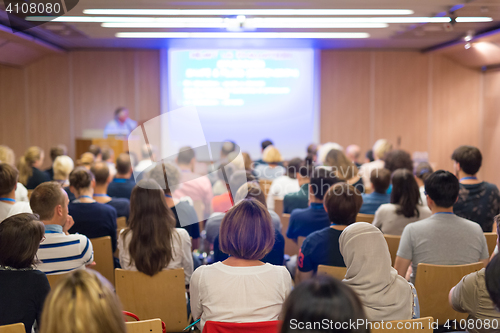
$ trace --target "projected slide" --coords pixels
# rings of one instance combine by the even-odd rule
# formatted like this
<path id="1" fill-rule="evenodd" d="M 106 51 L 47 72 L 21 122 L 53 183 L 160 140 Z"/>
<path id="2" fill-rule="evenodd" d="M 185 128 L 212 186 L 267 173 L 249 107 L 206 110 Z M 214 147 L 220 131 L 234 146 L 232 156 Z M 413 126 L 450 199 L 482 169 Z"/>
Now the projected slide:
<path id="1" fill-rule="evenodd" d="M 171 49 L 168 54 L 169 96 L 169 111 L 188 106 L 196 107 L 207 141 L 217 141 L 234 140 L 245 151 L 249 152 L 252 158 L 258 159 L 260 155 L 259 143 L 264 139 L 271 139 L 286 158 L 305 155 L 305 146 L 312 141 L 314 113 L 313 51 L 309 49 L 281 50 L 191 50 Z"/>

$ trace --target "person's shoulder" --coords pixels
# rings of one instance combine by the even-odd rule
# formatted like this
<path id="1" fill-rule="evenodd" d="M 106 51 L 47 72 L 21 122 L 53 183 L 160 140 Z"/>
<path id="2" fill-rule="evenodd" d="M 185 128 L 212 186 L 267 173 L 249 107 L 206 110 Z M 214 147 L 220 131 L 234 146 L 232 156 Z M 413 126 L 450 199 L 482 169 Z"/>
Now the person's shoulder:
<path id="1" fill-rule="evenodd" d="M 184 239 L 188 239 L 190 238 L 189 234 L 187 230 L 183 228 L 176 228 L 174 229 L 180 237 Z"/>
<path id="2" fill-rule="evenodd" d="M 384 213 L 392 213 L 396 211 L 397 209 L 397 204 L 387 203 L 385 204 L 380 205 L 378 209 L 377 208 L 377 212 Z"/>
<path id="3" fill-rule="evenodd" d="M 334 234 L 334 231 L 338 231 L 332 228 L 328 227 L 315 231 L 308 235 L 304 241 L 304 244 L 315 246 L 317 246 L 321 243 L 328 240 L 330 236 L 330 235 Z M 339 231 L 340 235 L 341 231 Z"/>
<path id="4" fill-rule="evenodd" d="M 115 204 L 126 205 L 130 205 L 130 200 L 126 198 L 112 197 L 111 201 L 107 202 L 110 203 L 112 203 L 111 202 Z"/>
<path id="5" fill-rule="evenodd" d="M 279 219 L 280 218 L 278 214 L 273 210 L 268 210 L 269 214 L 270 214 L 272 219 L 277 219 L 275 218 Z"/>
<path id="6" fill-rule="evenodd" d="M 300 208 L 294 209 L 292 213 L 289 215 L 291 215 L 290 218 L 295 217 L 293 218 L 299 217 L 303 217 L 301 216 L 307 215 L 310 213 L 311 209 L 312 208 L 309 207 L 305 208 Z"/>
<path id="7" fill-rule="evenodd" d="M 495 184 L 484 181 L 483 183 L 486 188 L 490 190 L 498 193 L 499 191 L 498 187 Z"/>

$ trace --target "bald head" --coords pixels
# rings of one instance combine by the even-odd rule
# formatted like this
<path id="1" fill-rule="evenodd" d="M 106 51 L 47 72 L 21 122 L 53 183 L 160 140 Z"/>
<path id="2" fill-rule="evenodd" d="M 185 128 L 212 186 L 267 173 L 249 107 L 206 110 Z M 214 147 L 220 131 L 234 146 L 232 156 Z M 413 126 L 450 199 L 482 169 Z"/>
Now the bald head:
<path id="1" fill-rule="evenodd" d="M 107 163 L 103 162 L 97 162 L 91 167 L 91 171 L 95 177 L 96 185 L 103 185 L 107 184 L 110 180 L 110 172 Z"/>
<path id="2" fill-rule="evenodd" d="M 361 150 L 359 146 L 355 145 L 349 145 L 346 149 L 346 156 L 353 162 L 358 163 L 359 158 L 361 154 Z"/>

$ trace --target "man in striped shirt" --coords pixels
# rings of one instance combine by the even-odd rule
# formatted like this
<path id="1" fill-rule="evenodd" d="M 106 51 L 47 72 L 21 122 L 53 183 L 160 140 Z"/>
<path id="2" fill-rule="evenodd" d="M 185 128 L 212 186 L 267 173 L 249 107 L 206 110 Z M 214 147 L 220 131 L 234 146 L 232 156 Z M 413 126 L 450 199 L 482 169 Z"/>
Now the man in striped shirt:
<path id="1" fill-rule="evenodd" d="M 36 187 L 31 196 L 30 201 L 30 205 L 34 213 L 39 215 L 40 219 L 45 224 L 45 237 L 40 244 L 37 257 L 40 261 L 36 268 L 47 274 L 62 274 L 77 269 L 83 268 L 93 262 L 93 248 L 91 242 L 86 236 L 78 234 L 68 234 L 68 231 L 74 223 L 72 217 L 68 213 L 68 206 L 69 200 L 67 194 L 58 182 L 45 182 Z"/>

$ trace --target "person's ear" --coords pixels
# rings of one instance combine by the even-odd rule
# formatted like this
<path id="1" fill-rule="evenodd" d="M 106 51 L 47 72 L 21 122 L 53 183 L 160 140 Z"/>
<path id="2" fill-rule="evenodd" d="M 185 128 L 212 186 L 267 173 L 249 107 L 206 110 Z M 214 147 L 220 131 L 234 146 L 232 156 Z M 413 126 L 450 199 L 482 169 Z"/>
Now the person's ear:
<path id="1" fill-rule="evenodd" d="M 96 184 L 96 182 L 94 178 L 91 182 L 91 187 L 94 188 L 95 188 Z"/>
<path id="2" fill-rule="evenodd" d="M 327 207 L 325 203 L 323 203 L 324 210 L 328 213 L 328 211 Z"/>
<path id="3" fill-rule="evenodd" d="M 57 216 L 62 216 L 63 214 L 63 210 L 62 205 L 57 205 L 56 208 L 56 212 Z"/>
<path id="4" fill-rule="evenodd" d="M 112 177 L 111 172 L 108 176 L 106 183 L 108 184 L 112 182 L 113 179 L 113 175 Z"/>

